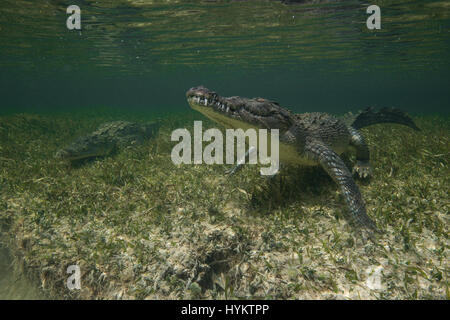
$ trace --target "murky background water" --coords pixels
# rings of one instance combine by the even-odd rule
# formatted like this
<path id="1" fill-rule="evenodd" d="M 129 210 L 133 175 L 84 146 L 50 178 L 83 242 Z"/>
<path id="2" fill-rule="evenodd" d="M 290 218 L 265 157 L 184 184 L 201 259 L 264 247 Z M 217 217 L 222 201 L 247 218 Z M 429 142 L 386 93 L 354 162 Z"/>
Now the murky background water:
<path id="1" fill-rule="evenodd" d="M 53 0 L 28 1 L 22 0 L 1 0 L 0 7 L 0 114 L 23 112 L 49 113 L 78 112 L 80 108 L 120 108 L 132 112 L 136 110 L 159 114 L 183 111 L 190 112 L 183 93 L 190 87 L 202 84 L 223 95 L 260 96 L 276 100 L 296 112 L 323 111 L 340 113 L 372 106 L 394 106 L 413 113 L 448 113 L 450 100 L 449 56 L 450 42 L 450 3 L 446 1 L 370 1 L 382 8 L 382 30 L 368 31 L 366 25 L 368 3 L 364 1 L 314 1 L 297 4 L 285 4 L 280 1 L 153 1 L 149 0 L 75 1 Z M 0 253 L 0 298 L 9 299 L 42 297 L 22 279 L 13 278 L 6 253 L 3 249 Z M 81 7 L 82 31 L 69 31 L 66 27 L 66 7 L 75 3 Z"/>

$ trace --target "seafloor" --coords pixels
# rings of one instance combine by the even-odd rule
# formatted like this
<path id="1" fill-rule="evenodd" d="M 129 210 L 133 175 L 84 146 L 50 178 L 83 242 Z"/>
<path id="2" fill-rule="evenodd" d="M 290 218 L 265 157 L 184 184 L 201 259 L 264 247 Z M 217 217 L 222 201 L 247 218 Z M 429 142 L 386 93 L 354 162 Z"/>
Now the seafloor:
<path id="1" fill-rule="evenodd" d="M 344 201 L 337 187 L 322 169 L 285 167 L 277 177 L 269 179 L 260 176 L 256 166 L 248 166 L 231 178 L 223 173 L 228 166 L 188 165 L 175 166 L 169 158 L 174 142 L 169 141 L 171 131 L 180 127 L 192 128 L 194 119 L 204 119 L 204 127 L 216 126 L 197 114 L 188 113 L 165 117 L 160 133 L 144 145 L 128 147 L 111 156 L 71 166 L 53 157 L 56 151 L 77 136 L 90 132 L 103 122 L 114 119 L 127 120 L 125 115 L 76 114 L 44 116 L 22 114 L 0 117 L 0 215 L 1 241 L 10 249 L 16 267 L 47 295 L 54 298 L 103 299 L 168 299 L 191 298 L 207 299 L 240 298 L 301 299 L 449 299 L 448 276 L 448 257 L 450 116 L 413 117 L 422 131 L 417 132 L 403 126 L 386 124 L 363 129 L 371 151 L 373 176 L 369 181 L 358 181 L 370 215 L 384 233 L 373 238 L 356 228 L 349 219 Z M 77 263 L 81 269 L 81 290 L 66 289 L 66 267 Z M 355 159 L 351 153 L 345 156 L 348 165 Z"/>

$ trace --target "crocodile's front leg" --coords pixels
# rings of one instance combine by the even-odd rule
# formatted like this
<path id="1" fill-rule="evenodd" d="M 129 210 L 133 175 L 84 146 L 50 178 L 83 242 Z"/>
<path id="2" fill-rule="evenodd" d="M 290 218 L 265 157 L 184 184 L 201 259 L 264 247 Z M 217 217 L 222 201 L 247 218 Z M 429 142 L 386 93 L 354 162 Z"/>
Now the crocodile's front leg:
<path id="1" fill-rule="evenodd" d="M 339 185 L 349 208 L 351 214 L 360 225 L 376 230 L 376 225 L 367 214 L 366 211 L 365 205 L 358 187 L 354 181 L 351 174 L 339 156 L 330 148 L 321 141 L 317 139 L 307 139 L 305 146 L 305 154 L 312 159 L 318 161 L 321 165 L 338 185 Z"/>

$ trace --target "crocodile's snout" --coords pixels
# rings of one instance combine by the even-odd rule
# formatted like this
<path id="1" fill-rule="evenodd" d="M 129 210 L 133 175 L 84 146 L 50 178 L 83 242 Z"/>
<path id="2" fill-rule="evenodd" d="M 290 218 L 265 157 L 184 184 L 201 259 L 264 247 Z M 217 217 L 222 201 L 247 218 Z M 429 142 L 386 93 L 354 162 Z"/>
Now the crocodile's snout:
<path id="1" fill-rule="evenodd" d="M 196 86 L 198 87 L 193 87 L 189 89 L 186 93 L 187 98 L 188 97 L 199 96 L 210 97 L 217 96 L 217 93 L 203 86 Z"/>
<path id="2" fill-rule="evenodd" d="M 217 105 L 220 101 L 219 96 L 216 92 L 212 91 L 207 88 L 202 86 L 197 86 L 199 87 L 194 87 L 188 90 L 186 94 L 186 96 L 190 104 L 194 104 L 202 106 L 211 107 Z"/>

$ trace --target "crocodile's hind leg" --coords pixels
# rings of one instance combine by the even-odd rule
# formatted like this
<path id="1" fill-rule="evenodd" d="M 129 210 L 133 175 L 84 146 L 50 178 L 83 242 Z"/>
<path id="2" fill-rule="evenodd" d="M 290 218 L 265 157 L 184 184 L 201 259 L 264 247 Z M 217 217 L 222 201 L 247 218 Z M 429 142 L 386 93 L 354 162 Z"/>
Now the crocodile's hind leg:
<path id="1" fill-rule="evenodd" d="M 319 162 L 322 166 L 332 178 L 340 187 L 348 206 L 351 214 L 360 225 L 376 230 L 376 225 L 367 214 L 364 201 L 358 187 L 354 181 L 351 174 L 342 160 L 334 151 L 319 140 L 315 139 L 311 139 L 306 141 L 305 149 L 304 150 L 306 155 L 312 159 Z"/>
<path id="2" fill-rule="evenodd" d="M 361 133 L 353 127 L 349 127 L 350 137 L 351 135 L 350 141 L 350 145 L 356 149 L 356 163 L 353 168 L 353 173 L 357 173 L 360 178 L 365 178 L 370 176 L 372 172 L 369 160 L 370 158 L 370 154 L 368 146 L 365 141 Z"/>

